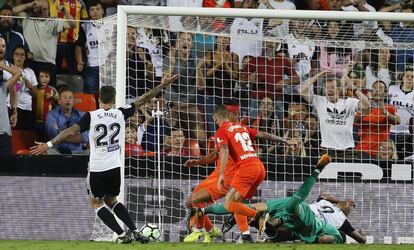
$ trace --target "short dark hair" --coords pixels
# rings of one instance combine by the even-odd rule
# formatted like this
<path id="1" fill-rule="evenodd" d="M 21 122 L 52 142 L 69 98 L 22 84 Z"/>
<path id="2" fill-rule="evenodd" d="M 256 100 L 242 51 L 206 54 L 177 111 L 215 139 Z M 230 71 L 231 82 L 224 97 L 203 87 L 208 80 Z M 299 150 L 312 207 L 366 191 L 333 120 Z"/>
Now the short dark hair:
<path id="1" fill-rule="evenodd" d="M 87 6 L 87 11 L 89 12 L 91 7 L 98 6 L 96 5 L 101 5 L 102 9 L 103 8 L 103 4 L 98 0 L 89 0 L 89 4 Z"/>
<path id="2" fill-rule="evenodd" d="M 71 91 L 67 85 L 65 84 L 63 84 L 56 87 L 56 88 L 60 97 L 61 93 L 65 92 L 66 91 Z"/>
<path id="3" fill-rule="evenodd" d="M 2 10 L 9 10 L 13 12 L 13 8 L 8 4 L 4 4 L 0 9 L 0 13 Z"/>
<path id="4" fill-rule="evenodd" d="M 108 104 L 114 103 L 115 101 L 116 92 L 114 87 L 110 86 L 104 86 L 100 88 L 99 95 L 99 99 L 101 103 Z"/>
<path id="5" fill-rule="evenodd" d="M 376 80 L 372 85 L 372 86 L 377 83 L 383 84 L 383 85 L 385 89 L 386 92 L 387 90 L 387 86 L 385 82 L 381 80 Z"/>
<path id="6" fill-rule="evenodd" d="M 73 96 L 73 91 L 66 87 L 65 87 L 61 89 L 60 89 L 58 93 L 59 93 L 59 99 L 61 99 L 63 94 L 64 93 L 68 92 L 66 93 L 71 93 Z"/>
<path id="7" fill-rule="evenodd" d="M 40 70 L 39 68 L 38 75 L 39 77 L 40 73 L 45 73 L 49 75 L 50 77 L 51 75 L 51 71 L 45 68 L 41 68 Z"/>
<path id="8" fill-rule="evenodd" d="M 227 119 L 229 117 L 229 113 L 227 109 L 224 105 L 216 105 L 214 109 L 214 110 L 213 114 L 225 119 Z"/>

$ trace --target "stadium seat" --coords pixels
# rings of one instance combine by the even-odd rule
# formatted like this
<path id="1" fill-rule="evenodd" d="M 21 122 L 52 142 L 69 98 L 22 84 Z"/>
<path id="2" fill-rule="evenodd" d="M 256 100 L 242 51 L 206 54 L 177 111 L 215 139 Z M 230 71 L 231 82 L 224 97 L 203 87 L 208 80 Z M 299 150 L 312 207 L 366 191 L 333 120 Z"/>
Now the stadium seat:
<path id="1" fill-rule="evenodd" d="M 57 75 L 56 76 L 56 85 L 57 87 L 61 85 L 67 85 L 70 90 L 75 93 L 81 93 L 83 92 L 83 88 L 84 82 L 82 76 L 77 75 L 63 74 L 59 74 Z"/>
<path id="2" fill-rule="evenodd" d="M 193 139 L 187 139 L 184 144 L 184 146 L 188 151 L 191 156 L 195 157 L 199 157 L 201 155 L 199 143 L 197 140 Z"/>
<path id="3" fill-rule="evenodd" d="M 19 155 L 27 155 L 31 154 L 30 149 L 21 149 L 17 151 L 16 154 Z"/>
<path id="4" fill-rule="evenodd" d="M 33 146 L 38 137 L 36 131 L 13 130 L 12 130 L 12 153 L 16 155 L 18 151 L 22 150 L 26 150 L 32 146 Z"/>
<path id="5" fill-rule="evenodd" d="M 79 110 L 85 112 L 96 110 L 97 106 L 95 96 L 94 94 L 88 94 L 78 93 L 74 93 L 74 107 Z"/>

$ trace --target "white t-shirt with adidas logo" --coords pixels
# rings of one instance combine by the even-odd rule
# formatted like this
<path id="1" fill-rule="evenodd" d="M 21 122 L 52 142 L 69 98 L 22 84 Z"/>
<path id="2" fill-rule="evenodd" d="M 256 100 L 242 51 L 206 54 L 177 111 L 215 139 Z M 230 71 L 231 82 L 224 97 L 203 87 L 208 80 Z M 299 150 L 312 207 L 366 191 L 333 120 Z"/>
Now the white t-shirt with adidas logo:
<path id="1" fill-rule="evenodd" d="M 353 138 L 353 126 L 355 115 L 358 109 L 359 100 L 355 98 L 339 99 L 336 103 L 332 103 L 324 96 L 315 95 L 313 99 L 313 106 L 316 110 L 318 116 L 320 127 L 322 141 L 321 146 L 326 148 L 340 150 L 344 150 L 348 148 L 352 148 L 355 146 Z"/>

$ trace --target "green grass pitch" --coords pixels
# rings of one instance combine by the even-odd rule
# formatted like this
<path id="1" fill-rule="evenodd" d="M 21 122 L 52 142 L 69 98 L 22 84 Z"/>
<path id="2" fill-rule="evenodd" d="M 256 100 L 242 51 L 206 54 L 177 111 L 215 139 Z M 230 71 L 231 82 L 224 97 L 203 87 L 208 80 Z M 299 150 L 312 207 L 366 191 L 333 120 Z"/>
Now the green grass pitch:
<path id="1" fill-rule="evenodd" d="M 120 249 L 125 250 L 167 250 L 171 249 L 178 250 L 226 250 L 263 249 L 268 250 L 272 249 L 283 250 L 334 250 L 338 249 L 351 250 L 362 250 L 369 249 L 367 250 L 414 249 L 414 245 L 331 245 L 309 244 L 251 244 L 237 245 L 234 243 L 224 243 L 198 244 L 176 243 L 152 243 L 144 245 L 137 243 L 126 245 L 118 245 L 111 242 L 98 242 L 76 241 L 6 241 L 0 241 L 0 249 L 15 250 L 116 250 Z"/>

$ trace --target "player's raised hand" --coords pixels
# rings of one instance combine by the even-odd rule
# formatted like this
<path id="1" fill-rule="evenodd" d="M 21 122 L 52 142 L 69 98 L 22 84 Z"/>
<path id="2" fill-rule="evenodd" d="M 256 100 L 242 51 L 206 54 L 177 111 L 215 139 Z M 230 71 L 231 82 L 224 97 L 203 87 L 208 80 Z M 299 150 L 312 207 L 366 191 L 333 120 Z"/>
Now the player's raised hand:
<path id="1" fill-rule="evenodd" d="M 196 160 L 192 160 L 191 159 L 187 160 L 184 164 L 185 167 L 191 167 L 196 166 L 198 165 L 198 161 Z"/>
<path id="2" fill-rule="evenodd" d="M 180 75 L 175 75 L 171 76 L 168 74 L 164 74 L 162 78 L 160 86 L 161 84 L 164 88 L 165 87 L 169 85 L 173 82 L 177 80 L 179 76 Z"/>
<path id="3" fill-rule="evenodd" d="M 346 201 L 348 204 L 348 206 L 355 208 L 356 205 L 355 204 L 354 200 L 350 198 L 349 197 Z"/>
<path id="4" fill-rule="evenodd" d="M 288 139 L 290 140 L 286 140 L 285 143 L 287 146 L 294 145 L 294 146 L 298 146 L 299 142 L 298 144 L 298 140 L 294 139 Z"/>
<path id="5" fill-rule="evenodd" d="M 46 143 L 40 142 L 35 141 L 35 143 L 36 145 L 31 147 L 30 150 L 33 155 L 37 155 L 44 154 L 46 153 L 49 147 L 48 146 Z"/>

